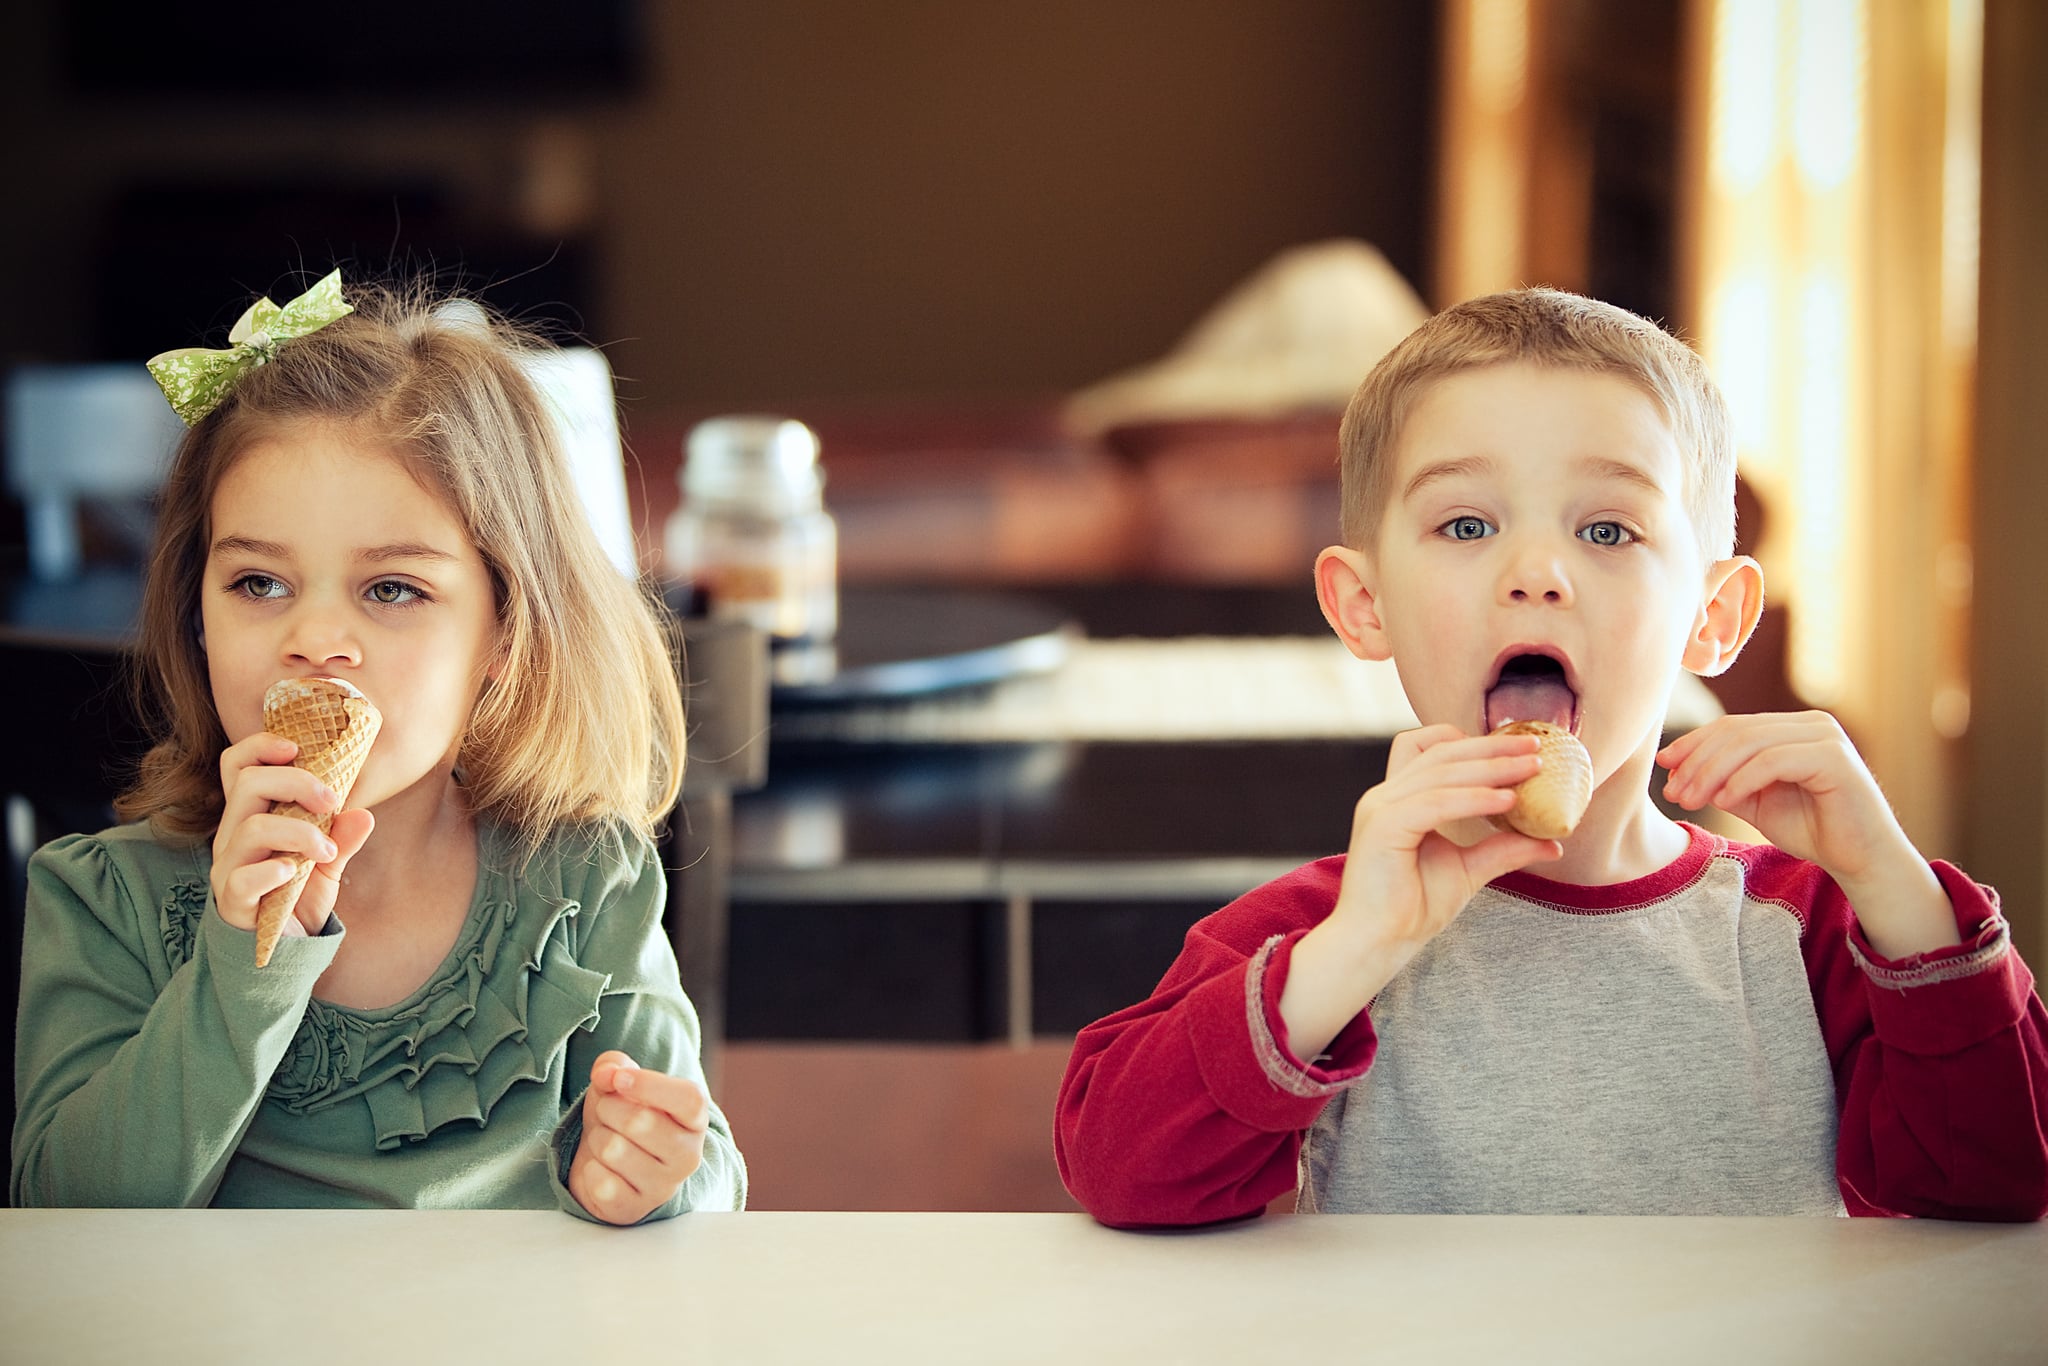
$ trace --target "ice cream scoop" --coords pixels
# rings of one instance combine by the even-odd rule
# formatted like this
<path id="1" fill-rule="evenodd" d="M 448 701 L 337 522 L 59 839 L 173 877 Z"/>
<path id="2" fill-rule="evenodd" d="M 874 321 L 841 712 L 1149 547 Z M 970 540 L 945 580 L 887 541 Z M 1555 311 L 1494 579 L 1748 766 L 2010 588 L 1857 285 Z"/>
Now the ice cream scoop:
<path id="1" fill-rule="evenodd" d="M 322 677 L 279 680 L 267 690 L 264 701 L 264 729 L 298 743 L 294 765 L 318 776 L 345 804 L 381 725 L 381 715 L 365 695 L 344 680 Z M 266 966 L 315 864 L 308 858 L 294 856 L 295 870 L 291 880 L 261 897 L 258 904 L 255 959 L 257 967 Z M 324 833 L 329 829 L 333 813 L 313 813 L 293 802 L 277 804 L 274 812 L 312 823 Z"/>
<path id="2" fill-rule="evenodd" d="M 1515 787 L 1516 805 L 1504 814 L 1489 818 L 1500 829 L 1511 829 L 1540 840 L 1568 838 L 1580 821 L 1589 802 L 1593 786 L 1590 758 L 1582 743 L 1570 731 L 1548 721 L 1520 720 L 1506 722 L 1496 728 L 1493 734 L 1524 734 L 1538 737 L 1541 766 L 1536 774 Z"/>

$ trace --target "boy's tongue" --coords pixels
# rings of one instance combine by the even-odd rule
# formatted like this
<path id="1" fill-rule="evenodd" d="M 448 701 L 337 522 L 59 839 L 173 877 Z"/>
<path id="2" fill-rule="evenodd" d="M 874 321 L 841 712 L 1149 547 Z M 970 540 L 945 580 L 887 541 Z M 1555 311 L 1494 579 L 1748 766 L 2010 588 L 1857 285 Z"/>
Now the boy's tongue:
<path id="1" fill-rule="evenodd" d="M 1485 703 L 1485 722 L 1489 733 L 1506 722 L 1536 720 L 1550 722 L 1566 730 L 1572 730 L 1575 697 L 1560 677 L 1546 674 L 1517 674 L 1503 677 L 1487 695 Z"/>

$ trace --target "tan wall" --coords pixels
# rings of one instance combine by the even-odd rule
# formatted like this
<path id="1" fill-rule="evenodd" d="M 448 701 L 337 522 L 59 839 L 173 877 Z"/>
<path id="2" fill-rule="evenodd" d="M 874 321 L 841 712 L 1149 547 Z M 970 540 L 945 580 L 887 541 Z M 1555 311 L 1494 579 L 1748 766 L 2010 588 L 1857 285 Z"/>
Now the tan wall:
<path id="1" fill-rule="evenodd" d="M 41 140 L 7 139 L 10 183 L 33 185 L 34 212 L 0 215 L 0 359 L 80 358 L 88 335 L 64 302 L 91 281 L 93 217 L 115 185 L 141 176 L 256 179 L 325 169 L 360 181 L 417 174 L 446 185 L 477 218 L 544 230 L 587 225 L 599 254 L 601 287 L 588 331 L 609 344 L 632 396 L 654 406 L 817 397 L 1042 393 L 1064 389 L 1160 351 L 1216 295 L 1283 245 L 1341 232 L 1373 238 L 1413 279 L 1427 278 L 1431 6 L 1331 0 L 1058 0 L 1020 5 L 938 0 L 648 0 L 649 80 L 630 100 L 560 108 L 199 108 L 82 99 L 61 89 L 49 67 L 55 0 L 11 7 L 15 42 L 0 43 L 0 92 L 11 127 L 41 126 Z"/>

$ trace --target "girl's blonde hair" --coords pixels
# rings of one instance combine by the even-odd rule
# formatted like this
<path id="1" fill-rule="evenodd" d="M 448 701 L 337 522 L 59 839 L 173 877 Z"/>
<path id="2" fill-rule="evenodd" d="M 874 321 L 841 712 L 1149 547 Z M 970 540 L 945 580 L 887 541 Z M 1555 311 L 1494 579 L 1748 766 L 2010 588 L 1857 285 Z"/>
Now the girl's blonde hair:
<path id="1" fill-rule="evenodd" d="M 1710 560 L 1732 555 L 1735 541 L 1735 454 L 1725 399 L 1701 358 L 1686 345 L 1648 320 L 1613 305 L 1555 289 L 1530 288 L 1469 299 L 1430 318 L 1381 359 L 1351 397 L 1339 431 L 1343 540 L 1361 550 L 1374 541 L 1391 492 L 1394 448 L 1409 412 L 1431 384 L 1456 373 L 1495 364 L 1518 362 L 1612 375 L 1636 386 L 1659 406 L 1687 465 L 1686 507 Z"/>
<path id="2" fill-rule="evenodd" d="M 457 762 L 476 812 L 517 831 L 529 852 L 561 822 L 605 822 L 651 840 L 677 799 L 686 744 L 673 622 L 649 589 L 626 578 L 604 554 L 581 507 L 548 406 L 521 369 L 521 357 L 548 345 L 466 301 L 450 307 L 421 289 L 370 288 L 349 289 L 354 312 L 311 334 L 282 344 L 273 360 L 243 375 L 222 404 L 185 433 L 160 496 L 156 540 L 144 595 L 135 679 L 139 704 L 157 736 L 135 783 L 115 804 L 123 819 L 151 818 L 170 831 L 199 835 L 216 828 L 224 805 L 217 763 L 227 742 L 213 700 L 198 616 L 214 492 L 229 469 L 253 444 L 295 425 L 326 424 L 363 446 L 393 451 L 455 514 L 490 569 L 503 666 L 480 698 L 460 745 Z"/>

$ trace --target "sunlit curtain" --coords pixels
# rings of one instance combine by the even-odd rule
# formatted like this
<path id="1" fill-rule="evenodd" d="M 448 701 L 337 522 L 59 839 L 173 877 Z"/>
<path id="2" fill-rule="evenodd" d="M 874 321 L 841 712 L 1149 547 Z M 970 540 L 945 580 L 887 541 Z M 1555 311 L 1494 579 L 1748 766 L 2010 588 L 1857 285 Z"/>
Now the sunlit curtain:
<path id="1" fill-rule="evenodd" d="M 1532 165 L 1536 153 L 1532 37 L 1547 16 L 1547 0 L 1440 0 L 1443 52 L 1440 109 L 1443 153 L 1439 161 L 1438 250 L 1433 286 L 1439 306 L 1530 281 L 1527 247 L 1531 181 L 1547 169 Z"/>
<path id="2" fill-rule="evenodd" d="M 1805 700 L 1835 710 L 1850 728 L 1909 830 L 1929 853 L 1948 850 L 1953 743 L 1968 725 L 1968 390 L 1974 354 L 1981 0 L 1697 0 L 1691 56 L 1696 91 L 1689 258 L 1695 338 L 1729 395 L 1743 472 L 1768 509 L 1761 557 L 1772 597 L 1790 617 L 1790 680 Z"/>

